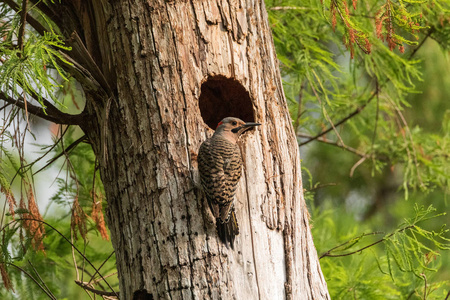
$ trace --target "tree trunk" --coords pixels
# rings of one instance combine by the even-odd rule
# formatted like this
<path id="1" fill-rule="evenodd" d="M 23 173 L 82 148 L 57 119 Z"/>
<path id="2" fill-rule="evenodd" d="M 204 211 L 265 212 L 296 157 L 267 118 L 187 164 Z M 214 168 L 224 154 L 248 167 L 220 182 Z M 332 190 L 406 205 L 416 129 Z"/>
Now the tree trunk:
<path id="1" fill-rule="evenodd" d="M 107 216 L 117 260 L 121 299 L 214 299 L 325 299 L 329 297 L 309 228 L 307 209 L 303 197 L 298 146 L 285 100 L 271 33 L 263 1 L 241 0 L 140 1 L 131 0 L 72 4 L 79 21 L 65 21 L 66 31 L 77 30 L 92 59 L 85 66 L 95 62 L 101 72 L 99 85 L 112 89 L 110 95 L 96 98 L 88 90 L 86 111 L 93 116 L 83 128 L 89 137 L 98 158 L 108 201 Z M 245 134 L 239 143 L 244 163 L 244 167 L 235 202 L 240 231 L 233 251 L 221 244 L 213 227 L 204 220 L 204 194 L 195 186 L 198 181 L 196 156 L 200 145 L 213 131 L 219 120 L 227 115 L 264 124 L 255 130 Z"/>

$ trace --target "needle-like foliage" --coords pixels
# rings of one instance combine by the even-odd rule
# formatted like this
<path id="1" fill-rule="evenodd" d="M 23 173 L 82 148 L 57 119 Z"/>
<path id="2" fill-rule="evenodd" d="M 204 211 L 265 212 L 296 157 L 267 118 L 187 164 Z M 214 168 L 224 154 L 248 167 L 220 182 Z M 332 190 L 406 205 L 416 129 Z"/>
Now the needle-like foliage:
<path id="1" fill-rule="evenodd" d="M 304 183 L 314 225 L 313 232 L 324 274 L 333 299 L 445 299 L 450 285 L 445 279 L 445 269 L 450 270 L 449 239 L 444 212 L 447 208 L 450 182 L 450 108 L 448 104 L 450 81 L 448 60 L 442 59 L 430 68 L 427 57 L 436 55 L 433 49 L 439 48 L 447 54 L 450 49 L 450 0 L 372 0 L 368 1 L 320 0 L 267 0 L 266 5 L 284 81 L 284 87 L 303 159 Z M 96 160 L 87 139 L 77 126 L 82 121 L 66 112 L 79 113 L 83 105 L 83 93 L 77 84 L 108 89 L 108 84 L 95 68 L 89 69 L 89 58 L 82 52 L 86 65 L 75 65 L 69 43 L 78 36 L 63 37 L 62 31 L 41 8 L 49 7 L 53 1 L 7 1 L 0 1 L 0 112 L 2 116 L 0 146 L 0 189 L 5 200 L 0 223 L 0 276 L 5 289 L 0 289 L 0 298 L 44 299 L 81 299 L 80 293 L 70 291 L 67 282 L 76 283 L 86 289 L 85 297 L 96 297 L 87 287 L 115 297 L 116 279 L 104 278 L 115 272 L 113 253 L 103 215 L 105 198 Z M 50 167 L 57 168 L 58 175 L 50 179 L 56 190 L 44 214 L 38 206 L 36 187 L 40 173 Z M 53 144 L 47 145 L 33 136 L 34 115 L 54 123 L 45 125 L 53 132 Z M 30 158 L 26 150 L 29 137 L 41 148 L 37 158 Z M 84 84 L 80 74 L 91 74 Z"/>
<path id="2" fill-rule="evenodd" d="M 444 280 L 449 264 L 449 233 L 445 226 L 449 219 L 446 215 L 450 180 L 449 145 L 449 88 L 430 79 L 434 70 L 424 68 L 428 48 L 435 41 L 442 51 L 448 51 L 450 28 L 450 1 L 349 1 L 335 0 L 309 1 L 272 0 L 267 4 L 286 94 L 302 154 L 306 193 L 312 210 L 313 232 L 332 299 L 444 299 L 450 287 L 450 283 Z M 440 63 L 448 66 L 442 68 L 442 80 L 450 80 L 449 62 L 444 59 Z M 431 89 L 442 89 L 433 95 L 437 99 L 429 99 L 425 97 Z M 436 207 L 443 213 L 435 213 Z"/>

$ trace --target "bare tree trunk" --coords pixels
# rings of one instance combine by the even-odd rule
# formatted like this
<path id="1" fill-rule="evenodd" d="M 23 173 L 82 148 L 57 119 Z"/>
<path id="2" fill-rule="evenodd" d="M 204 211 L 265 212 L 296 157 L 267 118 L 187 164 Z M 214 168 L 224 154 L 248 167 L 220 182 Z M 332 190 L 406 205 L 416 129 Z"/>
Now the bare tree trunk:
<path id="1" fill-rule="evenodd" d="M 325 299 L 329 297 L 309 228 L 308 214 L 303 197 L 298 146 L 284 96 L 274 47 L 263 1 L 243 0 L 131 1 L 95 1 L 90 4 L 74 1 L 73 8 L 80 21 L 59 21 L 66 24 L 66 32 L 77 29 L 91 57 L 103 74 L 96 77 L 94 68 L 84 64 L 104 87 L 108 85 L 112 92 L 109 96 L 97 97 L 88 91 L 86 111 L 93 115 L 89 124 L 83 126 L 99 159 L 102 177 L 108 200 L 107 214 L 114 247 L 116 251 L 122 299 L 173 299 Z M 245 121 L 256 121 L 264 124 L 256 130 L 246 134 L 240 142 L 244 168 L 236 199 L 237 216 L 241 231 L 233 250 L 225 248 L 218 239 L 215 230 L 203 220 L 203 195 L 195 186 L 197 164 L 196 157 L 201 142 L 211 135 L 218 121 L 225 116 L 239 117 Z"/>

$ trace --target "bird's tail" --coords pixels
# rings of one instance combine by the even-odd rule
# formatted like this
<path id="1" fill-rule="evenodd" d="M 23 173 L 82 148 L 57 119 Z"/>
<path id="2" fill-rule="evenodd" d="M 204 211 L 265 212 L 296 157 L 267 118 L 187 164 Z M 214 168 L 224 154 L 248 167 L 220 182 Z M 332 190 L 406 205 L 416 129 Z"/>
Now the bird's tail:
<path id="1" fill-rule="evenodd" d="M 236 217 L 235 212 L 233 206 L 230 216 L 227 221 L 224 222 L 219 219 L 221 218 L 217 218 L 216 223 L 218 235 L 221 241 L 228 247 L 228 244 L 230 244 L 231 248 L 234 249 L 234 245 L 235 236 L 239 234 L 239 228 Z"/>

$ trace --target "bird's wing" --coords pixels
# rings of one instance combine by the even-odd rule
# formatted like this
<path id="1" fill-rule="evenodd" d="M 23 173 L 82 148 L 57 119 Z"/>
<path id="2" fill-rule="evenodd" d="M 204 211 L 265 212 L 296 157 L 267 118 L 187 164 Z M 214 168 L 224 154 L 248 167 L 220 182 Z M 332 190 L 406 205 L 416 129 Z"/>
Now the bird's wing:
<path id="1" fill-rule="evenodd" d="M 223 139 L 207 139 L 200 147 L 198 159 L 201 181 L 207 197 L 210 208 L 216 218 L 220 217 L 221 221 L 226 221 L 229 216 L 229 212 L 241 174 L 241 161 L 240 152 L 238 146 Z"/>
<path id="2" fill-rule="evenodd" d="M 202 144 L 199 150 L 198 159 L 198 166 L 201 180 L 201 184 L 206 195 L 207 201 L 212 213 L 216 219 L 218 218 L 220 213 L 219 211 L 220 209 L 218 203 L 215 199 L 216 189 L 217 181 L 220 181 L 220 178 L 223 178 L 223 160 L 221 156 L 217 157 L 212 153 L 213 149 L 212 140 L 207 138 Z"/>

